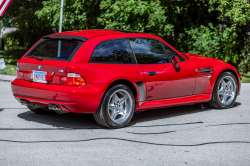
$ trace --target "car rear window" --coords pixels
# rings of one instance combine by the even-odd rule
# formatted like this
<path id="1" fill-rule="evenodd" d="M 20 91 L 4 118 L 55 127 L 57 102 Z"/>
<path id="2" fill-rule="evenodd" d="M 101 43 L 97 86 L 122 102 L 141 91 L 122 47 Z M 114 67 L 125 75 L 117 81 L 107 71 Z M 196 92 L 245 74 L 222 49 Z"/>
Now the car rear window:
<path id="1" fill-rule="evenodd" d="M 71 60 L 74 53 L 79 44 L 79 42 L 78 41 L 66 40 L 48 39 L 44 39 L 38 43 L 26 56 L 33 56 L 40 57 L 46 59 L 65 60 Z"/>

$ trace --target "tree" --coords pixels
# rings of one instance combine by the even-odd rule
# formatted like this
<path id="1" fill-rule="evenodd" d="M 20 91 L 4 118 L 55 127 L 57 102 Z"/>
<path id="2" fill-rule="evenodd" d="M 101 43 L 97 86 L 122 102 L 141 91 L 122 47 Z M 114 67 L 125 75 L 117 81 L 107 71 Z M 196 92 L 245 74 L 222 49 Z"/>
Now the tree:
<path id="1" fill-rule="evenodd" d="M 10 23 L 17 27 L 17 31 L 14 32 L 8 35 L 9 38 L 18 42 L 20 46 L 29 47 L 31 46 L 38 40 L 43 36 L 48 34 L 52 32 L 51 29 L 47 29 L 47 27 L 43 26 L 46 23 L 38 18 L 35 14 L 35 12 L 43 7 L 42 2 L 41 0 L 16 0 L 11 3 L 11 4 L 4 16 L 6 18 L 11 18 Z"/>
<path id="2" fill-rule="evenodd" d="M 64 4 L 63 31 L 78 29 L 91 29 L 96 28 L 117 29 L 151 33 L 160 36 L 180 51 L 189 52 L 212 57 L 219 58 L 233 65 L 242 71 L 247 72 L 249 67 L 250 59 L 249 46 L 250 48 L 249 39 L 250 28 L 249 24 L 250 14 L 250 7 L 249 0 L 162 0 L 91 0 L 66 0 Z M 18 31 L 11 36 L 17 38 L 26 45 L 33 43 L 43 36 L 52 33 L 51 29 L 59 26 L 60 4 L 60 0 L 15 0 L 7 17 L 13 17 L 11 22 L 18 26 Z"/>
<path id="3" fill-rule="evenodd" d="M 101 0 L 87 0 L 89 1 L 81 0 L 68 0 L 64 3 L 63 24 L 63 29 L 64 31 L 68 30 L 72 30 L 76 27 L 78 29 L 79 29 L 102 28 L 104 27 L 98 24 L 97 17 L 100 16 L 100 10 L 99 6 L 101 2 Z M 43 2 L 43 7 L 42 9 L 37 11 L 36 13 L 37 17 L 47 23 L 44 25 L 47 27 L 58 27 L 59 25 L 60 10 L 61 0 L 49 0 Z"/>

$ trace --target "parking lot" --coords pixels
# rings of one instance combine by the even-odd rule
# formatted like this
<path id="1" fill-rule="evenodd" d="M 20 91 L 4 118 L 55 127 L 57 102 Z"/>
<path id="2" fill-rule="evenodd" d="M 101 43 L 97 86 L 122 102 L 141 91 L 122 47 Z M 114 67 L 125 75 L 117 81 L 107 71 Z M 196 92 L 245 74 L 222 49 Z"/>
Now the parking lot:
<path id="1" fill-rule="evenodd" d="M 207 108 L 203 109 L 197 105 L 193 105 L 174 107 L 154 110 L 150 110 L 135 114 L 129 126 L 121 129 L 107 129 L 99 127 L 91 114 L 63 114 L 61 115 L 54 113 L 43 115 L 34 114 L 25 107 L 19 104 L 12 95 L 11 89 L 9 81 L 0 81 L 0 165 L 71 165 L 222 165 L 231 166 L 243 165 L 250 166 L 250 84 L 244 84 L 233 108 L 223 110 Z"/>

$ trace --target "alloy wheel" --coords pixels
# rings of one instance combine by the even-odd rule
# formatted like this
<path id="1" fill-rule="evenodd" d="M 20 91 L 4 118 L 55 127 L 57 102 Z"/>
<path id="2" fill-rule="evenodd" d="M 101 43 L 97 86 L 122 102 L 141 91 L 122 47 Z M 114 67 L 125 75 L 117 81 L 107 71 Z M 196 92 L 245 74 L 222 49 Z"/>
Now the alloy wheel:
<path id="1" fill-rule="evenodd" d="M 121 124 L 122 123 L 126 121 L 130 115 L 132 111 L 132 99 L 130 95 L 126 90 L 120 89 L 118 90 L 117 90 L 110 96 L 108 106 L 108 113 L 110 118 L 113 122 Z"/>
<path id="2" fill-rule="evenodd" d="M 229 105 L 233 102 L 236 95 L 237 87 L 234 79 L 230 76 L 226 76 L 224 77 L 223 78 L 219 83 L 218 91 L 217 96 L 218 94 L 218 98 L 221 104 L 225 105 L 223 106 L 227 106 Z"/>

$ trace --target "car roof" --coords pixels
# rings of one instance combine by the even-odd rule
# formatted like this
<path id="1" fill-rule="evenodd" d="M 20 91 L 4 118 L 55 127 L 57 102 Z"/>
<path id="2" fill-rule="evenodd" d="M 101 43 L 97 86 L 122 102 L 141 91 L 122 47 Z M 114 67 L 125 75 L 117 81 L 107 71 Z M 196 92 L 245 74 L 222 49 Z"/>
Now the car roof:
<path id="1" fill-rule="evenodd" d="M 64 36 L 62 35 L 73 36 L 77 36 L 87 38 L 92 38 L 94 37 L 107 35 L 116 34 L 133 33 L 141 33 L 139 32 L 128 31 L 120 30 L 115 30 L 99 29 L 91 29 L 87 30 L 72 31 L 68 31 L 59 33 L 52 34 L 48 36 L 54 35 L 59 36 L 57 35 Z"/>

